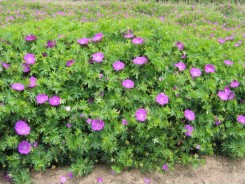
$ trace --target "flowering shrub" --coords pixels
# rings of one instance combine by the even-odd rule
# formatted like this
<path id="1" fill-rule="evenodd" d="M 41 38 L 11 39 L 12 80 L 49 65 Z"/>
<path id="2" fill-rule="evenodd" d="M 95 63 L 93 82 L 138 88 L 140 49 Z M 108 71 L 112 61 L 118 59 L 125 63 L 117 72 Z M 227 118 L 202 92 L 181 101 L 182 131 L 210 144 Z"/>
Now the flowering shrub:
<path id="1" fill-rule="evenodd" d="M 179 26 L 166 24 L 156 19 L 131 19 L 116 21 L 104 20 L 94 23 L 79 23 L 60 18 L 55 20 L 47 20 L 38 23 L 30 22 L 20 26 L 16 25 L 0 30 L 0 38 L 4 38 L 8 43 L 0 42 L 1 51 L 0 60 L 1 64 L 0 83 L 1 92 L 0 97 L 0 162 L 12 175 L 27 174 L 28 170 L 21 171 L 26 168 L 34 168 L 34 170 L 42 170 L 54 164 L 63 165 L 69 164 L 74 175 L 82 175 L 92 171 L 94 162 L 102 162 L 112 165 L 113 170 L 117 172 L 123 169 L 135 167 L 147 170 L 154 170 L 165 171 L 173 169 L 175 163 L 188 163 L 199 164 L 198 155 L 205 155 L 217 153 L 238 157 L 245 157 L 244 139 L 245 135 L 244 100 L 244 45 L 235 48 L 231 43 L 220 44 L 215 38 L 199 37 L 187 31 L 178 34 Z M 225 65 L 225 60 L 230 60 L 233 64 L 229 66 Z M 242 39 L 242 35 L 238 35 L 233 42 Z M 227 36 L 222 32 L 220 36 Z"/>

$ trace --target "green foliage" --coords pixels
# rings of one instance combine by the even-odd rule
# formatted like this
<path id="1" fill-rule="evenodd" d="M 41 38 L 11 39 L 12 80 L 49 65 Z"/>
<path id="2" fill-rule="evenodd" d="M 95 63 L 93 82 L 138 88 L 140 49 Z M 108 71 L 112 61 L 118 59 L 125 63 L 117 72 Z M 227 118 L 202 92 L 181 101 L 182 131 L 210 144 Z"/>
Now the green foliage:
<path id="1" fill-rule="evenodd" d="M 218 153 L 235 157 L 245 157 L 245 147 L 243 142 L 245 135 L 244 126 L 236 121 L 237 115 L 244 114 L 245 106 L 241 102 L 244 98 L 244 71 L 242 58 L 244 57 L 244 44 L 235 48 L 234 43 L 242 39 L 242 34 L 236 35 L 235 39 L 222 45 L 218 43 L 217 38 L 224 38 L 231 35 L 232 31 L 225 32 L 219 26 L 213 31 L 213 25 L 198 23 L 204 13 L 194 11 L 190 14 L 173 18 L 181 25 L 172 24 L 170 19 L 164 23 L 157 18 L 132 18 L 115 21 L 111 19 L 102 19 L 96 22 L 80 23 L 67 18 L 48 19 L 40 22 L 30 21 L 20 25 L 16 24 L 0 30 L 0 37 L 7 42 L 0 42 L 0 62 L 5 62 L 11 65 L 9 69 L 0 68 L 0 163 L 7 168 L 15 183 L 29 183 L 29 168 L 39 171 L 55 165 L 70 165 L 74 175 L 84 175 L 91 172 L 95 163 L 100 162 L 110 164 L 115 172 L 119 173 L 124 169 L 139 168 L 143 171 L 161 170 L 162 164 L 168 164 L 171 170 L 176 163 L 199 165 L 203 163 L 198 156 Z M 233 80 L 240 81 L 240 87 L 233 89 L 236 99 L 225 102 L 221 101 L 217 95 L 218 91 L 222 90 Z M 195 128 L 192 137 L 186 137 L 184 126 L 189 123 L 184 118 L 184 112 L 187 108 L 195 112 L 197 118 L 190 124 Z M 37 103 L 35 97 L 39 94 L 46 94 L 50 97 L 56 95 L 62 98 L 61 104 L 56 107 L 50 106 L 48 102 L 41 105 Z M 15 123 L 19 120 L 25 120 L 32 127 L 29 136 L 18 136 L 14 129 Z M 91 38 L 97 32 L 103 32 L 105 36 L 101 42 L 91 43 L 86 47 L 82 47 L 76 42 L 78 38 L 85 37 Z M 30 73 L 23 73 L 22 69 L 23 58 L 26 53 L 34 53 L 37 59 L 36 63 L 32 65 Z M 38 147 L 33 147 L 29 154 L 23 155 L 18 152 L 18 144 L 25 139 L 31 143 L 38 142 Z M 130 40 L 124 38 L 123 33 L 129 29 L 138 36 L 144 38 L 144 45 L 133 45 Z M 105 127 L 100 131 L 93 131 L 90 124 L 85 121 L 89 118 L 105 120 Z M 150 15 L 154 13 L 151 9 L 145 9 L 146 5 L 143 1 L 133 7 L 132 11 L 142 14 Z M 143 123 L 135 120 L 135 111 L 142 107 L 148 111 L 147 121 Z M 162 92 L 167 94 L 170 101 L 166 106 L 160 106 L 155 101 L 156 95 Z M 92 54 L 99 51 L 104 53 L 105 59 L 100 63 L 89 64 Z M 142 55 L 147 56 L 149 63 L 141 66 L 134 65 L 131 59 Z M 202 75 L 192 80 L 189 71 L 193 66 L 202 69 Z M 131 89 L 122 88 L 121 82 L 128 78 L 132 79 L 135 83 L 135 88 Z M 116 72 L 111 65 L 118 60 L 125 62 L 124 70 Z M 23 83 L 27 88 L 23 91 L 15 91 L 9 87 L 16 82 Z M 211 63 L 217 68 L 215 73 L 205 74 L 204 66 Z M 182 60 L 188 68 L 180 73 L 174 64 Z M 24 37 L 33 33 L 37 38 L 36 42 L 29 43 L 25 42 Z M 28 88 L 30 76 L 35 76 L 37 80 L 37 86 L 33 88 Z M 45 48 L 47 40 L 56 40 L 57 46 L 53 48 Z M 179 40 L 186 46 L 183 51 L 177 50 L 174 44 Z M 231 66 L 225 66 L 223 61 L 228 59 L 235 63 Z M 76 61 L 71 67 L 66 67 L 66 62 L 71 59 Z M 223 122 L 220 126 L 215 125 L 215 115 Z M 31 4 L 32 8 L 40 9 L 45 5 Z M 197 21 L 197 28 L 189 25 L 193 20 Z M 217 17 L 221 20 L 226 21 L 231 19 L 223 19 L 220 12 Z M 161 14 L 160 8 L 155 6 L 157 15 Z M 122 119 L 127 119 L 128 125 L 122 125 Z M 208 18 L 215 20 L 215 15 L 210 13 Z M 111 3 L 111 7 L 119 8 L 116 3 Z M 71 128 L 66 128 L 66 123 L 71 123 Z M 181 59 L 182 54 L 187 54 L 187 58 Z M 214 33 L 216 38 L 210 37 L 210 33 Z M 197 145 L 201 146 L 200 150 L 195 149 Z M 187 27 L 183 29 L 182 25 L 186 23 Z M 97 7 L 90 12 L 97 12 Z M 45 51 L 48 57 L 42 56 Z M 102 4 L 100 11 L 104 10 Z M 71 109 L 67 112 L 68 105 Z M 94 102 L 88 102 L 92 98 Z M 101 79 L 100 74 L 104 75 Z"/>

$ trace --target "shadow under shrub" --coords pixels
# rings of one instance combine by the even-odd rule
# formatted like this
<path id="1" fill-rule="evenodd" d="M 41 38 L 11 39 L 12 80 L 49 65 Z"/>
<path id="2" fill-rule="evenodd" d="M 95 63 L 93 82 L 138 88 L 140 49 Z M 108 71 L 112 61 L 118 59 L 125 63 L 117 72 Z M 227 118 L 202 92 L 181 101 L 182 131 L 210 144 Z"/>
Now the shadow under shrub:
<path id="1" fill-rule="evenodd" d="M 20 169 L 26 169 L 43 170 L 54 165 L 70 165 L 72 172 L 76 175 L 83 175 L 91 172 L 95 163 L 100 162 L 110 164 L 115 172 L 119 172 L 123 169 L 136 168 L 161 171 L 171 169 L 175 163 L 185 164 L 192 163 L 196 165 L 200 162 L 198 156 L 219 153 L 236 157 L 245 157 L 245 147 L 243 141 L 245 136 L 244 125 L 238 121 L 238 116 L 244 115 L 244 64 L 242 60 L 244 53 L 244 45 L 235 47 L 227 42 L 222 45 L 214 38 L 210 39 L 198 37 L 186 31 L 179 32 L 180 26 L 166 25 L 156 19 L 130 19 L 117 21 L 103 20 L 93 23 L 80 23 L 69 21 L 65 19 L 57 19 L 40 22 L 29 22 L 22 25 L 11 26 L 0 31 L 0 38 L 10 43 L 0 43 L 0 59 L 1 63 L 0 84 L 1 91 L 0 98 L 0 163 L 15 177 L 14 181 L 20 183 L 28 182 L 28 170 L 20 173 Z M 83 37 L 90 38 L 100 32 L 104 34 L 102 40 L 81 46 L 76 40 Z M 29 65 L 29 72 L 23 72 L 24 57 L 28 52 L 35 55 L 35 63 Z M 143 44 L 133 44 L 131 40 L 124 38 L 124 33 L 129 30 L 137 36 L 144 39 Z M 217 93 L 225 89 L 233 92 L 235 96 L 226 101 L 221 100 Z M 156 97 L 161 93 L 168 97 L 163 106 L 156 102 Z M 98 52 L 102 52 L 104 56 L 102 62 L 95 62 L 92 55 Z M 124 88 L 122 82 L 128 78 L 134 82 L 134 88 Z M 134 58 L 145 56 L 148 61 L 140 65 L 133 63 Z M 124 63 L 124 69 L 117 71 L 113 67 L 113 62 L 120 61 Z M 197 68 L 201 71 L 201 75 L 193 78 L 190 73 L 191 68 Z M 204 72 L 206 64 L 212 64 L 215 68 L 215 72 L 211 73 Z M 15 90 L 12 85 L 16 83 L 24 84 L 25 90 Z M 45 94 L 48 98 L 44 103 L 38 103 L 37 96 Z M 24 141 L 28 142 L 30 146 L 25 145 L 22 149 L 28 154 L 20 154 L 20 143 Z M 29 42 L 25 41 L 25 37 L 31 34 L 35 35 L 37 40 Z M 182 72 L 175 65 L 181 61 L 187 66 Z M 37 78 L 34 87 L 30 87 L 30 77 Z M 239 86 L 235 88 L 228 86 L 235 80 L 239 82 Z M 16 130 L 16 125 L 20 121 L 27 123 L 23 126 Z M 190 117 L 185 114 L 186 110 L 192 111 L 195 115 Z M 225 65 L 224 60 L 231 60 L 234 65 Z M 48 41 L 52 41 L 54 46 L 49 48 Z M 220 37 L 229 36 L 220 31 Z M 66 66 L 69 60 L 72 66 Z M 139 116 L 135 115 L 138 109 Z"/>

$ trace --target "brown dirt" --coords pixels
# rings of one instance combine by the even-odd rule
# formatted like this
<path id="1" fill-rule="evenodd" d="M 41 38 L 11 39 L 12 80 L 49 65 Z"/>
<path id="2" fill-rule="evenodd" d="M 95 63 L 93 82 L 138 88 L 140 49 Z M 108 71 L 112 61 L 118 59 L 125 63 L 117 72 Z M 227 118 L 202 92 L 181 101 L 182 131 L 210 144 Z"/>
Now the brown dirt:
<path id="1" fill-rule="evenodd" d="M 112 174 L 110 167 L 102 165 L 97 165 L 94 170 L 93 173 L 84 177 L 73 178 L 68 180 L 67 183 L 72 184 L 92 184 L 97 183 L 96 178 L 101 177 L 104 179 L 103 183 L 110 184 L 140 184 L 144 183 L 144 178 L 150 178 L 152 184 L 174 184 L 179 183 L 183 184 L 210 183 L 215 184 L 220 183 L 231 184 L 229 183 L 241 184 L 245 184 L 245 177 L 244 173 L 245 169 L 245 159 L 233 160 L 227 158 L 216 156 L 206 157 L 206 164 L 196 169 L 191 166 L 176 166 L 174 171 L 170 171 L 164 174 L 161 174 L 156 172 L 144 174 L 140 173 L 139 170 L 124 171 L 120 174 Z M 53 170 L 49 169 L 44 172 L 32 172 L 33 183 L 38 184 L 56 184 L 60 183 L 60 176 L 67 176 L 67 172 L 68 168 L 58 168 Z M 0 179 L 0 183 L 8 183 L 3 179 L 3 175 L 1 173 Z"/>

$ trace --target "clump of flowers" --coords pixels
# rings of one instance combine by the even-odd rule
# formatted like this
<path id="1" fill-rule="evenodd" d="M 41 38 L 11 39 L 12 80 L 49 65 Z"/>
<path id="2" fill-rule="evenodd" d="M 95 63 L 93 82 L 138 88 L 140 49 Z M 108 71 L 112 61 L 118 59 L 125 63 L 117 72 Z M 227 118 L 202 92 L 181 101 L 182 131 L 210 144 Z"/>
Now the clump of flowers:
<path id="1" fill-rule="evenodd" d="M 218 95 L 218 96 L 221 100 L 226 101 L 234 99 L 235 95 L 233 91 L 232 92 L 228 86 L 226 86 L 223 91 L 219 91 L 217 95 Z"/>

